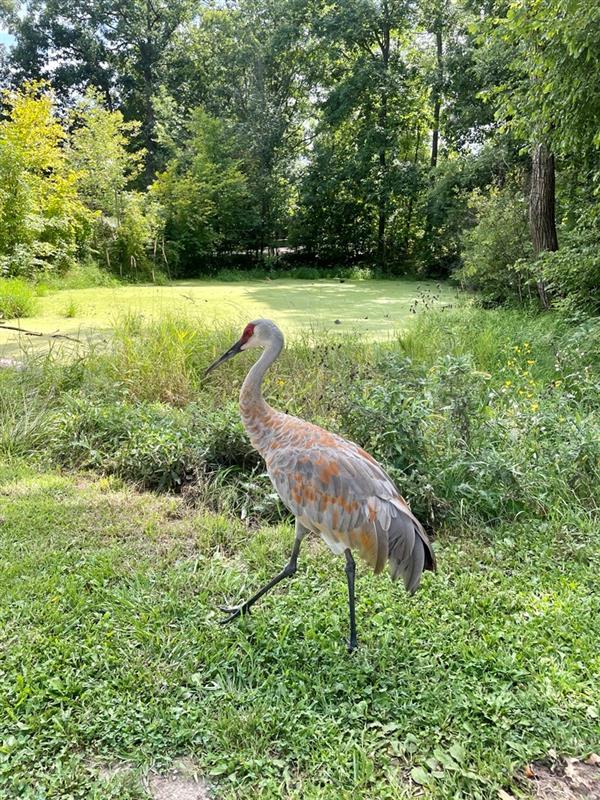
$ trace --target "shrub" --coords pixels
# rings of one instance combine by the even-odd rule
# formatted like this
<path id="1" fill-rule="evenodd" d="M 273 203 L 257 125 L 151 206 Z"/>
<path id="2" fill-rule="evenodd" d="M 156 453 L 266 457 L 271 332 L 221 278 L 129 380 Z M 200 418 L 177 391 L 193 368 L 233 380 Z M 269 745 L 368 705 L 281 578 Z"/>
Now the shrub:
<path id="1" fill-rule="evenodd" d="M 510 183 L 502 189 L 491 190 L 486 196 L 476 190 L 471 197 L 470 207 L 477 219 L 477 225 L 464 235 L 463 265 L 455 274 L 464 288 L 479 292 L 485 301 L 494 304 L 520 299 L 522 301 L 530 297 L 531 276 L 525 266 L 532 252 L 527 224 L 527 210 L 525 196 Z"/>
<path id="2" fill-rule="evenodd" d="M 307 280 L 317 280 L 321 277 L 321 273 L 317 268 L 313 267 L 302 266 L 296 268 L 290 273 L 290 277 Z"/>
<path id="3" fill-rule="evenodd" d="M 100 268 L 95 262 L 88 258 L 87 260 L 76 264 L 64 274 L 58 275 L 49 274 L 43 276 L 42 282 L 37 284 L 37 288 L 42 287 L 45 289 L 57 290 L 70 289 L 81 289 L 97 287 L 111 287 L 118 286 L 119 282 L 117 278 L 105 269 Z"/>
<path id="4" fill-rule="evenodd" d="M 36 310 L 36 300 L 34 288 L 24 281 L 20 279 L 0 279 L 0 318 L 9 319 L 33 316 Z"/>
<path id="5" fill-rule="evenodd" d="M 222 269 L 216 274 L 215 278 L 217 281 L 228 282 L 244 282 L 250 280 L 259 280 L 267 278 L 267 272 L 265 269 L 255 268 L 249 270 L 245 270 L 226 268 L 228 269 Z"/>
<path id="6" fill-rule="evenodd" d="M 535 263 L 535 269 L 540 272 L 545 282 L 553 306 L 573 316 L 600 313 L 600 237 L 594 227 L 582 226 L 565 235 L 565 241 L 557 252 L 548 252 L 541 254 Z"/>
<path id="7" fill-rule="evenodd" d="M 67 302 L 64 309 L 64 316 L 67 318 L 72 318 L 76 317 L 78 310 L 77 304 L 73 298 L 70 298 Z"/>
<path id="8" fill-rule="evenodd" d="M 211 410 L 196 405 L 190 406 L 190 413 L 194 421 L 194 427 L 203 432 L 200 435 L 205 462 L 208 468 L 214 470 L 232 467 L 237 467 L 241 470 L 250 471 L 262 464 L 258 455 L 251 445 L 244 431 L 236 401 L 232 401 L 223 408 Z"/>
<path id="9" fill-rule="evenodd" d="M 123 402 L 103 403 L 74 396 L 66 398 L 65 407 L 55 419 L 51 447 L 52 456 L 60 463 L 79 468 L 94 468 L 138 483 L 148 488 L 169 489 L 178 487 L 199 473 L 202 462 L 201 450 L 185 415 L 177 410 L 160 404 L 144 404 L 136 406 Z"/>

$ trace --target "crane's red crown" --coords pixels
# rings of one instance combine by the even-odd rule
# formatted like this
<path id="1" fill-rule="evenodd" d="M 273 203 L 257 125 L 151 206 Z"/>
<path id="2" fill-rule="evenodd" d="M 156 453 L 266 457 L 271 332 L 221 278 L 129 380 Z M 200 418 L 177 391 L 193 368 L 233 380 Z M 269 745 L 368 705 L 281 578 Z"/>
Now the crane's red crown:
<path id="1" fill-rule="evenodd" d="M 244 329 L 241 339 L 242 343 L 246 343 L 250 339 L 254 332 L 255 326 L 253 323 L 248 323 Z"/>

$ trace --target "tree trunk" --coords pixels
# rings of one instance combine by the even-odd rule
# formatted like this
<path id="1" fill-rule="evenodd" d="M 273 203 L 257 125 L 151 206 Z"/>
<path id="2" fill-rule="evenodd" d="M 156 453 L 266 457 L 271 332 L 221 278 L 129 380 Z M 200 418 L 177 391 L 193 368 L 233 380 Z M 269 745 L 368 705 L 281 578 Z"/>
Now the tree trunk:
<path id="1" fill-rule="evenodd" d="M 554 157 L 544 143 L 538 143 L 533 150 L 530 196 L 529 201 L 529 220 L 530 232 L 535 256 L 545 251 L 558 251 L 558 243 L 555 220 L 555 170 Z M 537 282 L 540 303 L 545 310 L 549 307 L 547 293 L 542 279 L 538 277 Z"/>
<path id="2" fill-rule="evenodd" d="M 390 35 L 391 27 L 388 10 L 388 4 L 384 1 L 383 8 L 384 15 L 383 19 L 381 49 L 384 78 L 384 85 L 381 95 L 379 115 L 379 123 L 382 140 L 379 151 L 380 187 L 378 201 L 377 259 L 381 268 L 385 269 L 387 261 L 387 244 L 386 240 L 388 216 L 388 198 L 387 173 L 388 121 L 387 117 L 388 107 L 388 88 L 387 84 L 390 53 Z"/>
<path id="3" fill-rule="evenodd" d="M 145 182 L 148 187 L 154 179 L 156 171 L 155 154 L 156 145 L 155 138 L 155 127 L 156 123 L 153 103 L 155 91 L 154 78 L 152 43 L 148 42 L 140 48 L 142 56 L 143 98 L 143 117 L 141 129 L 142 137 L 146 152 L 145 157 L 144 172 Z"/>
<path id="4" fill-rule="evenodd" d="M 409 251 L 409 245 L 410 229 L 412 222 L 414 203 L 414 193 L 412 190 L 409 197 L 404 230 L 403 245 L 405 256 Z M 421 141 L 421 131 L 417 126 L 415 149 L 413 164 L 416 168 L 418 161 L 419 152 Z"/>
<path id="5" fill-rule="evenodd" d="M 431 167 L 435 168 L 437 164 L 438 156 L 440 119 L 443 75 L 443 52 L 442 29 L 442 21 L 441 18 L 436 21 L 436 28 L 435 32 L 436 40 L 436 52 L 437 68 L 436 85 L 434 91 L 434 111 L 432 137 L 431 158 Z"/>
<path id="6" fill-rule="evenodd" d="M 380 266 L 385 269 L 387 259 L 386 244 L 387 212 L 387 200 L 386 183 L 387 159 L 386 148 L 384 144 L 380 149 L 379 155 L 380 187 L 378 202 L 378 224 L 377 247 L 377 259 Z M 385 126 L 387 122 L 387 97 L 382 96 L 382 105 L 380 111 L 379 119 L 382 131 L 385 131 Z"/>

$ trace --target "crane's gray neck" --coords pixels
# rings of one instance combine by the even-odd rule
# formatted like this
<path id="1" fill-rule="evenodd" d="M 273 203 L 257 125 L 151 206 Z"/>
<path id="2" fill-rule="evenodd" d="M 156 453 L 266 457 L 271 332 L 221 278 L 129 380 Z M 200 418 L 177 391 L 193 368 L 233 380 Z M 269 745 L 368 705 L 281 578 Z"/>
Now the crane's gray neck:
<path id="1" fill-rule="evenodd" d="M 282 334 L 277 330 L 278 336 L 273 336 L 259 358 L 251 368 L 242 385 L 240 393 L 240 410 L 243 423 L 253 445 L 260 453 L 263 449 L 270 431 L 269 418 L 274 412 L 264 399 L 261 390 L 263 378 L 269 368 L 281 352 L 284 343 Z"/>

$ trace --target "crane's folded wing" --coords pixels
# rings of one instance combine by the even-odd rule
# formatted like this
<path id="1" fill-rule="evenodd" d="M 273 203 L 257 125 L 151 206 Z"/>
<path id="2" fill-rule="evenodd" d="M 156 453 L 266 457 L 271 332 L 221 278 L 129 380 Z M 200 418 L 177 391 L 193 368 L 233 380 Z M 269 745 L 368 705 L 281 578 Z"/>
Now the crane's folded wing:
<path id="1" fill-rule="evenodd" d="M 289 443 L 284 447 L 271 451 L 267 460 L 267 467 L 270 478 L 286 506 L 308 528 L 323 535 L 333 549 L 339 552 L 347 547 L 357 550 L 376 572 L 381 572 L 389 556 L 392 578 L 403 577 L 408 590 L 415 591 L 423 569 L 435 569 L 435 561 L 427 536 L 390 478 L 372 457 L 356 445 L 332 434 L 327 434 L 327 443 L 304 441 L 301 447 Z"/>

